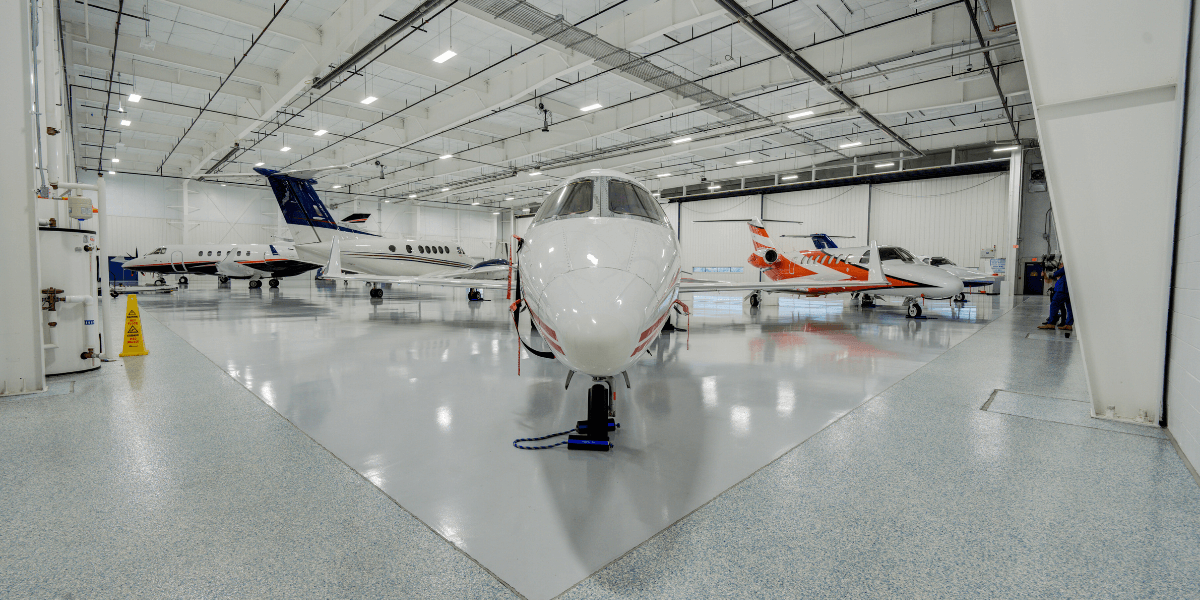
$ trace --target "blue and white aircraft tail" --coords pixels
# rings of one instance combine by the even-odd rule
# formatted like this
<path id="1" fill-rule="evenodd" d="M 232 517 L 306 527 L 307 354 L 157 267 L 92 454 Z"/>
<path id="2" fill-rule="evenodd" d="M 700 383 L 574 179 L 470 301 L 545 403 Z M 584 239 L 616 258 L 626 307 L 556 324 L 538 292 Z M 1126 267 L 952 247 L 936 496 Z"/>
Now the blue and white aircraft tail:
<path id="1" fill-rule="evenodd" d="M 339 233 L 354 236 L 380 237 L 374 234 L 339 224 L 320 199 L 314 187 L 315 179 L 303 179 L 274 170 L 259 167 L 253 170 L 266 178 L 274 193 L 285 220 L 297 244 L 309 244 L 329 241 Z"/>

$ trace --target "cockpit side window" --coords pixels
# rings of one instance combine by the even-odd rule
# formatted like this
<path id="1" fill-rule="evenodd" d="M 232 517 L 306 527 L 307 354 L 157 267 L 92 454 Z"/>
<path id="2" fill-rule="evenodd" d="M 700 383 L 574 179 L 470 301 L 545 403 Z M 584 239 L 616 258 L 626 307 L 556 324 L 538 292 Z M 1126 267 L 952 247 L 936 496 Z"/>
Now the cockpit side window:
<path id="1" fill-rule="evenodd" d="M 901 260 L 907 263 L 912 263 L 916 262 L 916 258 L 910 253 L 906 250 L 897 246 L 895 249 L 900 256 Z"/>
<path id="2" fill-rule="evenodd" d="M 939 266 L 946 265 L 957 266 L 954 262 L 942 257 L 932 257 L 930 264 L 933 266 Z"/>
<path id="3" fill-rule="evenodd" d="M 608 183 L 608 194 L 609 210 L 617 214 L 628 214 L 661 221 L 666 221 L 666 215 L 658 204 L 647 191 L 631 183 L 617 179 L 610 179 Z"/>
<path id="4" fill-rule="evenodd" d="M 594 189 L 593 181 L 589 179 L 574 180 L 567 185 L 552 192 L 534 217 L 534 223 L 556 216 L 562 216 L 588 213 L 592 210 Z"/>
<path id="5" fill-rule="evenodd" d="M 870 260 L 871 250 L 866 250 L 859 261 L 860 264 L 868 264 Z M 881 255 L 882 257 L 882 252 Z"/>
<path id="6" fill-rule="evenodd" d="M 164 247 L 160 247 L 149 253 L 148 256 L 150 255 L 154 255 L 165 254 L 166 250 L 166 249 L 165 245 Z"/>

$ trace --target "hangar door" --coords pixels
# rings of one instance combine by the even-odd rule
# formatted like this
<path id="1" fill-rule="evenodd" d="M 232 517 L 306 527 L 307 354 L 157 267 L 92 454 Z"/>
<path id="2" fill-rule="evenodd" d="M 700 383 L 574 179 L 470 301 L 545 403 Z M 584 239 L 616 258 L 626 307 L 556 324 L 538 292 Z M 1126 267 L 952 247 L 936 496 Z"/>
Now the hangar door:
<path id="1" fill-rule="evenodd" d="M 1008 173 L 993 173 L 870 186 L 870 237 L 883 245 L 899 245 L 918 255 L 946 257 L 962 267 L 987 267 L 988 259 L 980 259 L 981 249 L 997 247 L 997 258 L 1002 257 L 1007 224 Z"/>

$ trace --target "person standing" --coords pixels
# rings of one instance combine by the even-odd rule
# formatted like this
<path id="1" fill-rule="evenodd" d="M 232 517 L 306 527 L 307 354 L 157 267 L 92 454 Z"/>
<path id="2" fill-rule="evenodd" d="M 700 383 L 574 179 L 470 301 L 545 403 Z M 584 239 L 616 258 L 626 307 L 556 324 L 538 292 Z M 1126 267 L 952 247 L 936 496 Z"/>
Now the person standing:
<path id="1" fill-rule="evenodd" d="M 1069 293 L 1065 271 L 1065 262 L 1047 278 L 1053 282 L 1053 293 L 1051 299 L 1050 315 L 1045 323 L 1039 325 L 1038 329 L 1059 329 L 1069 331 L 1073 330 L 1073 312 L 1070 302 Z"/>

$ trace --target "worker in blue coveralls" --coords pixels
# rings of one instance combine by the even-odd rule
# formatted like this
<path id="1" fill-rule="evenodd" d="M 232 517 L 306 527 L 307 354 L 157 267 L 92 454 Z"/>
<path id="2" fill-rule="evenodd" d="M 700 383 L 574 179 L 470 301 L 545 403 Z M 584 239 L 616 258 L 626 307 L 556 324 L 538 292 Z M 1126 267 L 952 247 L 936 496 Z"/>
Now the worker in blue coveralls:
<path id="1" fill-rule="evenodd" d="M 1047 321 L 1037 328 L 1041 329 L 1057 329 L 1069 331 L 1073 330 L 1073 311 L 1071 306 L 1065 271 L 1065 263 L 1047 278 L 1053 281 L 1053 292 L 1051 300 L 1050 315 Z"/>

